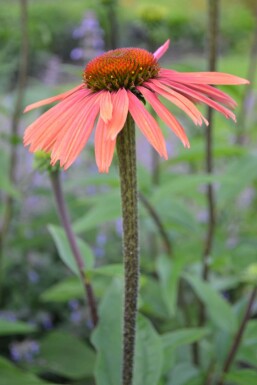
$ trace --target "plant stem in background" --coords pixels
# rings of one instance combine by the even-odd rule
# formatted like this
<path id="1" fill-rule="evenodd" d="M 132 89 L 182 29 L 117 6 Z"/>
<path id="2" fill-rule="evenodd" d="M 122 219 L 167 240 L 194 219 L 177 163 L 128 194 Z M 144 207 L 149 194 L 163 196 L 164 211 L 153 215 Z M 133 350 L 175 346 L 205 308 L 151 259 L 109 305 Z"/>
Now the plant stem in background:
<path id="1" fill-rule="evenodd" d="M 139 193 L 139 198 L 142 203 L 148 212 L 155 223 L 161 238 L 162 238 L 165 251 L 166 252 L 171 256 L 172 254 L 172 245 L 167 232 L 157 212 L 148 199 L 141 193 Z"/>
<path id="2" fill-rule="evenodd" d="M 18 131 L 23 104 L 23 100 L 26 86 L 27 77 L 29 44 L 28 33 L 28 13 L 27 0 L 20 0 L 20 22 L 21 44 L 18 73 L 17 84 L 17 93 L 13 113 L 11 120 L 10 137 L 10 152 L 9 175 L 10 183 L 15 186 L 16 182 L 17 156 Z M 8 232 L 13 212 L 13 197 L 7 194 L 4 205 L 4 211 L 0 235 L 0 293 L 1 291 L 2 279 L 3 251 L 5 239 Z"/>
<path id="3" fill-rule="evenodd" d="M 52 187 L 54 194 L 56 203 L 61 221 L 64 229 L 72 251 L 75 260 L 78 268 L 81 280 L 83 284 L 84 289 L 87 302 L 90 310 L 91 318 L 93 325 L 96 326 L 98 321 L 97 311 L 95 298 L 92 286 L 86 274 L 85 269 L 85 265 L 76 241 L 71 225 L 70 220 L 66 206 L 61 184 L 59 171 L 50 172 L 50 176 Z"/>
<path id="4" fill-rule="evenodd" d="M 117 141 L 117 151 L 118 155 L 121 189 L 122 210 L 123 224 L 123 251 L 125 275 L 124 313 L 123 334 L 123 362 L 122 385 L 132 385 L 133 377 L 134 356 L 135 346 L 136 324 L 138 289 L 139 269 L 139 256 L 138 233 L 138 198 L 137 187 L 136 164 L 135 129 L 135 124 L 129 114 L 124 127 L 118 136 Z"/>
<path id="5" fill-rule="evenodd" d="M 243 334 L 245 330 L 248 321 L 251 315 L 251 313 L 254 302 L 257 292 L 257 286 L 255 286 L 252 291 L 250 295 L 246 309 L 240 325 L 238 330 L 236 334 L 231 347 L 229 351 L 226 359 L 223 366 L 222 373 L 222 377 L 218 383 L 218 385 L 223 385 L 224 383 L 224 374 L 228 373 L 230 368 L 233 363 L 235 357 L 241 342 Z"/>
<path id="6" fill-rule="evenodd" d="M 247 78 L 250 83 L 246 88 L 245 86 L 243 98 L 241 105 L 241 109 L 238 116 L 238 125 L 237 123 L 238 130 L 236 138 L 236 144 L 243 145 L 245 141 L 245 135 L 246 123 L 250 102 L 249 104 L 254 88 L 254 84 L 257 71 L 257 5 L 255 5 L 254 15 L 255 17 L 255 30 L 254 28 L 252 43 L 250 51 L 249 60 L 249 65 L 247 73 Z"/>
<path id="7" fill-rule="evenodd" d="M 206 194 L 208 215 L 207 230 L 204 245 L 202 265 L 202 279 L 206 281 L 208 280 L 209 272 L 209 257 L 212 251 L 214 238 L 216 217 L 215 212 L 215 198 L 213 184 L 209 183 L 206 187 Z M 208 23 L 209 27 L 208 34 L 209 32 L 208 41 L 208 71 L 216 71 L 217 63 L 218 30 L 219 12 L 219 0 L 208 0 Z M 207 118 L 209 122 L 209 126 L 206 127 L 205 144 L 205 169 L 207 174 L 212 174 L 213 170 L 213 110 L 208 106 L 207 114 Z M 205 323 L 205 309 L 203 303 L 200 304 L 198 325 L 201 326 Z M 193 356 L 195 364 L 199 364 L 199 356 L 198 345 L 196 342 L 193 346 Z"/>

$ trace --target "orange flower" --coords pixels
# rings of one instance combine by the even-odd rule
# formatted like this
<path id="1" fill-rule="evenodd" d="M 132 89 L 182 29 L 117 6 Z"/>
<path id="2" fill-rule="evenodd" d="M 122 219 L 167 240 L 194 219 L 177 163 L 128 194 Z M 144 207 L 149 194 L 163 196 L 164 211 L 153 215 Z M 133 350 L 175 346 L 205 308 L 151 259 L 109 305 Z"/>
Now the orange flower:
<path id="1" fill-rule="evenodd" d="M 84 71 L 82 84 L 66 92 L 30 105 L 24 110 L 26 112 L 38 107 L 58 101 L 59 103 L 47 111 L 26 129 L 24 136 L 24 146 L 30 145 L 30 152 L 41 150 L 51 153 L 51 164 L 54 165 L 59 159 L 61 167 L 68 168 L 75 160 L 86 144 L 97 120 L 95 132 L 95 150 L 96 162 L 100 172 L 108 172 L 112 160 L 118 133 L 122 130 L 129 112 L 136 124 L 151 144 L 161 156 L 167 159 L 167 153 L 164 138 L 157 122 L 144 106 L 143 102 L 147 101 L 159 116 L 181 140 L 185 147 L 189 147 L 189 141 L 183 128 L 176 118 L 161 102 L 158 97 L 160 95 L 184 111 L 193 121 L 196 125 L 209 124 L 196 106 L 196 102 L 203 103 L 217 110 L 227 118 L 236 120 L 235 116 L 227 107 L 232 108 L 236 107 L 236 102 L 225 93 L 209 85 L 230 84 L 245 84 L 249 81 L 233 75 L 215 72 L 182 73 L 160 67 L 158 61 L 169 48 L 169 40 L 153 54 L 143 49 L 133 48 L 122 48 L 107 52 L 89 62 Z"/>

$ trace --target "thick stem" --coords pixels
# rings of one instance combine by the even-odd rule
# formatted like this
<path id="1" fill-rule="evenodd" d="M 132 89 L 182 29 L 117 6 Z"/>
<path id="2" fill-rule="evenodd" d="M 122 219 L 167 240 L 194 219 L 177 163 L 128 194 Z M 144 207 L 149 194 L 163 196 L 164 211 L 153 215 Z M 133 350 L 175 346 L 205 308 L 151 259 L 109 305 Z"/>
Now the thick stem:
<path id="1" fill-rule="evenodd" d="M 10 136 L 10 147 L 9 180 L 14 186 L 16 182 L 17 156 L 17 141 L 18 131 L 22 109 L 23 98 L 26 86 L 28 61 L 28 20 L 28 13 L 27 0 L 20 0 L 20 22 L 21 44 L 20 55 L 17 84 L 17 94 L 13 114 L 11 119 Z M 4 210 L 0 235 L 0 293 L 1 291 L 2 281 L 4 245 L 6 237 L 8 233 L 10 224 L 13 214 L 13 197 L 7 194 L 4 205 Z"/>
<path id="2" fill-rule="evenodd" d="M 122 385 L 132 385 L 133 377 L 134 355 L 135 347 L 136 325 L 137 304 L 138 290 L 139 266 L 138 226 L 138 202 L 136 168 L 135 128 L 132 118 L 129 115 L 123 129 L 118 136 L 117 141 L 117 150 L 119 162 L 120 179 L 121 187 L 122 210 L 123 222 L 123 251 L 125 274 L 125 285 L 123 337 L 123 364 Z"/>
<path id="3" fill-rule="evenodd" d="M 92 286 L 85 272 L 85 265 L 76 241 L 71 225 L 70 220 L 66 206 L 61 184 L 60 178 L 59 171 L 50 172 L 50 177 L 52 186 L 59 215 L 64 229 L 72 251 L 75 260 L 79 271 L 80 277 L 84 287 L 85 295 L 87 300 L 91 315 L 91 319 L 94 326 L 98 325 L 97 324 L 98 318 L 95 298 Z"/>
<path id="4" fill-rule="evenodd" d="M 257 292 L 257 286 L 255 286 L 252 291 L 250 296 L 248 302 L 245 312 L 238 330 L 236 334 L 231 347 L 229 351 L 226 359 L 223 366 L 222 373 L 222 377 L 218 383 L 217 385 L 223 385 L 224 383 L 224 374 L 228 373 L 230 368 L 233 363 L 235 357 L 239 347 L 248 321 L 251 315 L 251 312 Z"/>

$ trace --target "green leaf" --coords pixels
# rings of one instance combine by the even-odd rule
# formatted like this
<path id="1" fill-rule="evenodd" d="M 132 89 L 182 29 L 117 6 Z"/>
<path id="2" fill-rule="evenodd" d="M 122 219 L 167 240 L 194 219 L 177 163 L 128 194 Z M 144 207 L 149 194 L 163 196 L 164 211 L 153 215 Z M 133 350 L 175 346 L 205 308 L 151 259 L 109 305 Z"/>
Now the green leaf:
<path id="1" fill-rule="evenodd" d="M 205 282 L 197 277 L 194 277 L 188 274 L 184 274 L 184 276 L 187 281 L 192 287 L 198 296 L 204 304 L 208 312 L 210 317 L 217 327 L 231 334 L 236 331 L 237 327 L 237 320 L 235 315 L 233 312 L 231 307 L 227 301 L 223 299 L 221 295 L 212 288 L 210 284 Z"/>
<path id="2" fill-rule="evenodd" d="M 163 352 L 162 345 L 160 337 L 153 327 L 149 320 L 139 314 L 138 316 L 137 323 L 136 347 L 135 360 L 134 385 L 140 385 L 145 384 L 158 385 L 161 374 L 163 359 Z"/>
<path id="3" fill-rule="evenodd" d="M 171 180 L 164 183 L 157 188 L 156 189 L 153 195 L 153 201 L 156 202 L 162 201 L 162 200 L 167 198 L 167 196 L 178 194 L 181 195 L 188 195 L 192 196 L 193 190 L 199 187 L 208 183 L 215 182 L 221 178 L 221 177 L 217 175 L 199 174 L 181 174 L 177 175 L 173 174 Z"/>
<path id="4" fill-rule="evenodd" d="M 97 354 L 95 370 L 95 376 L 97 385 L 115 385 L 120 384 L 121 378 L 122 352 L 122 313 L 123 285 L 122 281 L 118 279 L 114 279 L 113 283 L 108 289 L 103 299 L 99 308 L 99 322 L 92 336 L 92 342 L 97 351 Z"/>
<path id="5" fill-rule="evenodd" d="M 119 277 L 123 277 L 124 271 L 124 265 L 122 264 L 108 264 L 110 265 L 105 265 L 88 271 L 88 275 L 94 277 L 92 276 L 96 276 L 100 275 L 103 276 L 112 277 L 116 276 Z"/>
<path id="6" fill-rule="evenodd" d="M 41 294 L 41 299 L 45 302 L 67 302 L 72 299 L 83 298 L 84 294 L 83 286 L 82 285 L 81 281 L 76 278 L 72 277 L 64 280 L 61 282 L 51 287 Z"/>
<path id="7" fill-rule="evenodd" d="M 93 229 L 104 223 L 109 222 L 107 221 L 112 221 L 120 217 L 121 217 L 121 212 L 120 199 L 118 194 L 115 193 L 110 196 L 109 195 L 107 199 L 104 195 L 100 197 L 99 201 L 97 203 L 93 208 L 89 210 L 85 216 L 83 216 L 73 224 L 74 231 L 77 233 L 80 233 L 86 230 Z"/>
<path id="8" fill-rule="evenodd" d="M 191 344 L 202 339 L 208 335 L 209 331 L 207 328 L 186 328 L 184 329 L 179 329 L 173 332 L 166 333 L 161 336 L 164 352 L 164 357 L 163 374 L 170 372 L 171 368 L 175 365 L 176 359 L 176 351 L 179 347 Z"/>
<path id="9" fill-rule="evenodd" d="M 12 322 L 2 319 L 0 319 L 0 336 L 10 335 L 17 334 L 28 334 L 32 333 L 36 331 L 36 327 L 33 325 L 28 324 L 20 321 Z"/>
<path id="10" fill-rule="evenodd" d="M 157 271 L 160 279 L 160 283 L 162 291 L 162 295 L 170 316 L 174 316 L 176 312 L 177 304 L 178 287 L 179 283 L 180 275 L 184 266 L 186 259 L 178 258 L 172 260 L 167 256 L 163 255 L 157 259 Z"/>
<path id="11" fill-rule="evenodd" d="M 38 378 L 33 374 L 25 371 L 18 368 L 3 357 L 0 357 L 0 385 L 54 385 L 53 383 L 47 382 L 44 381 Z"/>
<path id="12" fill-rule="evenodd" d="M 95 354 L 92 349 L 73 335 L 69 333 L 60 331 L 55 331 L 46 336 L 40 343 L 40 353 L 37 358 L 35 366 L 41 371 L 46 371 L 75 380 L 91 376 L 93 376 L 94 365 L 95 361 Z"/>
<path id="13" fill-rule="evenodd" d="M 225 375 L 225 380 L 233 382 L 233 385 L 256 385 L 257 383 L 257 374 L 255 370 L 245 369 L 241 370 L 236 370 L 229 373 Z"/>
<path id="14" fill-rule="evenodd" d="M 257 156 L 255 155 L 247 154 L 246 156 L 236 160 L 230 164 L 225 173 L 222 177 L 222 182 L 221 187 L 217 195 L 218 203 L 221 207 L 226 207 L 226 205 L 232 202 L 238 196 L 240 192 L 256 179 L 257 179 L 257 175 L 256 171 L 257 167 Z"/>
<path id="15" fill-rule="evenodd" d="M 61 227 L 56 226 L 52 225 L 48 225 L 48 229 L 54 241 L 60 256 L 62 260 L 71 271 L 79 276 L 79 270 L 69 244 L 68 240 L 64 231 Z M 88 245 L 84 241 L 77 237 L 76 238 L 76 242 L 77 242 L 80 253 L 85 265 L 85 269 L 92 269 L 94 260 L 94 257 L 92 251 Z"/>
<path id="16" fill-rule="evenodd" d="M 103 299 L 99 308 L 99 322 L 92 336 L 92 342 L 97 351 L 97 355 L 95 371 L 95 376 L 97 385 L 118 385 L 121 381 L 122 351 L 122 320 L 123 298 L 123 284 L 122 280 L 116 278 L 107 291 Z M 135 359 L 135 374 L 134 385 L 139 385 L 146 384 L 157 385 L 161 374 L 162 362 L 162 348 L 161 339 L 147 319 L 141 315 L 138 315 L 136 344 Z"/>
<path id="17" fill-rule="evenodd" d="M 178 363 L 174 368 L 171 375 L 170 380 L 167 385 L 188 385 L 190 384 L 199 385 L 203 383 L 203 378 L 199 378 L 199 369 L 194 366 L 189 362 L 184 362 L 186 363 Z"/>
<path id="18" fill-rule="evenodd" d="M 166 333 L 161 336 L 164 349 L 171 348 L 174 350 L 183 345 L 191 344 L 195 342 L 200 340 L 208 335 L 210 331 L 206 328 L 186 328 L 184 329 L 179 329 L 173 332 Z"/>

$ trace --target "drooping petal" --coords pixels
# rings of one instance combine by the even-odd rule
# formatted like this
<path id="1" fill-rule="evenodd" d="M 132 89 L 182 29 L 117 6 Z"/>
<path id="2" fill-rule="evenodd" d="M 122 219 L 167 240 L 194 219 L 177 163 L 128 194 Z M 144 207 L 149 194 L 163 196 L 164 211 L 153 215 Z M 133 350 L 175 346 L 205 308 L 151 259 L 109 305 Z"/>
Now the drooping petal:
<path id="1" fill-rule="evenodd" d="M 129 110 L 135 122 L 151 144 L 156 149 L 158 153 L 166 159 L 168 158 L 167 153 L 166 147 L 163 135 L 160 128 L 155 120 L 152 116 L 145 108 L 140 100 L 130 91 L 128 91 L 129 103 Z"/>
<path id="2" fill-rule="evenodd" d="M 170 39 L 168 39 L 165 43 L 156 50 L 153 54 L 155 58 L 156 59 L 158 60 L 165 54 L 169 47 L 170 41 Z"/>
<path id="3" fill-rule="evenodd" d="M 31 144 L 30 151 L 34 152 L 39 149 L 44 149 L 45 146 L 49 147 L 49 142 L 56 138 L 60 130 L 68 120 L 73 118 L 74 111 L 77 112 L 76 110 L 77 106 L 82 100 L 87 98 L 87 92 L 84 92 L 84 90 L 79 90 L 62 101 L 55 106 L 51 108 L 37 119 L 25 130 L 24 139 L 24 146 Z"/>
<path id="4" fill-rule="evenodd" d="M 181 84 L 173 82 L 168 83 L 170 84 L 172 88 L 177 90 L 180 91 L 185 94 L 193 97 L 194 99 L 204 103 L 209 106 L 223 114 L 226 118 L 230 118 L 235 121 L 236 121 L 236 117 L 234 113 L 220 104 L 207 97 L 204 95 Z"/>
<path id="5" fill-rule="evenodd" d="M 170 70 L 166 69 L 161 69 L 159 72 L 159 77 L 163 76 L 168 78 L 171 80 L 181 83 L 203 84 L 222 85 L 230 85 L 249 84 L 249 81 L 243 78 L 233 75 L 225 73 L 217 72 L 191 72 L 183 73 Z"/>
<path id="6" fill-rule="evenodd" d="M 113 110 L 113 114 L 112 119 L 108 122 L 107 127 L 107 138 L 110 139 L 114 140 L 122 129 L 125 123 L 127 117 L 129 104 L 129 100 L 128 97 L 127 92 L 123 87 L 116 92 L 111 94 L 112 98 Z"/>
<path id="7" fill-rule="evenodd" d="M 173 90 L 166 86 L 158 80 L 157 79 L 153 79 L 148 82 L 144 84 L 146 84 L 157 93 L 161 95 L 170 101 L 175 105 L 181 109 L 193 120 L 194 124 L 198 125 L 202 125 L 203 120 L 207 125 L 208 123 L 206 119 L 205 119 L 201 113 L 197 108 L 192 101 L 187 98 L 179 93 Z"/>
<path id="8" fill-rule="evenodd" d="M 88 94 L 92 92 L 91 91 L 87 89 L 86 89 L 84 84 L 82 84 L 68 91 L 46 99 L 44 99 L 35 103 L 31 104 L 26 107 L 24 111 L 25 113 L 32 110 L 33 109 L 49 104 L 54 102 L 62 100 L 66 98 L 74 93 L 79 90 L 84 88 L 86 93 L 86 90 Z"/>
<path id="9" fill-rule="evenodd" d="M 67 125 L 63 127 L 60 131 L 52 149 L 51 160 L 51 164 L 55 164 L 60 159 L 60 165 L 66 169 L 75 161 L 79 154 L 85 146 L 94 127 L 95 120 L 99 112 L 100 107 L 99 96 L 98 94 L 94 94 L 87 98 L 85 105 L 85 101 L 77 106 L 76 114 L 73 115 L 73 122 L 67 122 Z"/>
<path id="10" fill-rule="evenodd" d="M 100 115 L 102 120 L 106 123 L 111 120 L 113 111 L 113 107 L 112 103 L 111 94 L 109 91 L 101 91 L 100 106 Z"/>
<path id="11" fill-rule="evenodd" d="M 167 124 L 180 139 L 184 145 L 184 146 L 189 148 L 190 146 L 189 141 L 185 132 L 183 128 L 179 122 L 177 120 L 163 104 L 162 104 L 154 93 L 145 87 L 139 86 L 136 88 L 141 92 L 145 99 L 146 99 L 156 112 L 159 117 Z"/>
<path id="12" fill-rule="evenodd" d="M 107 138 L 107 126 L 105 122 L 100 117 L 97 124 L 95 134 L 95 153 L 96 163 L 98 167 L 100 173 L 108 172 L 112 161 L 116 143 L 116 140 L 112 140 Z"/>
<path id="13" fill-rule="evenodd" d="M 233 109 L 237 106 L 237 102 L 227 94 L 224 92 L 212 86 L 208 85 L 203 85 L 189 84 L 191 85 L 186 85 L 189 87 L 204 94 L 209 97 Z"/>

